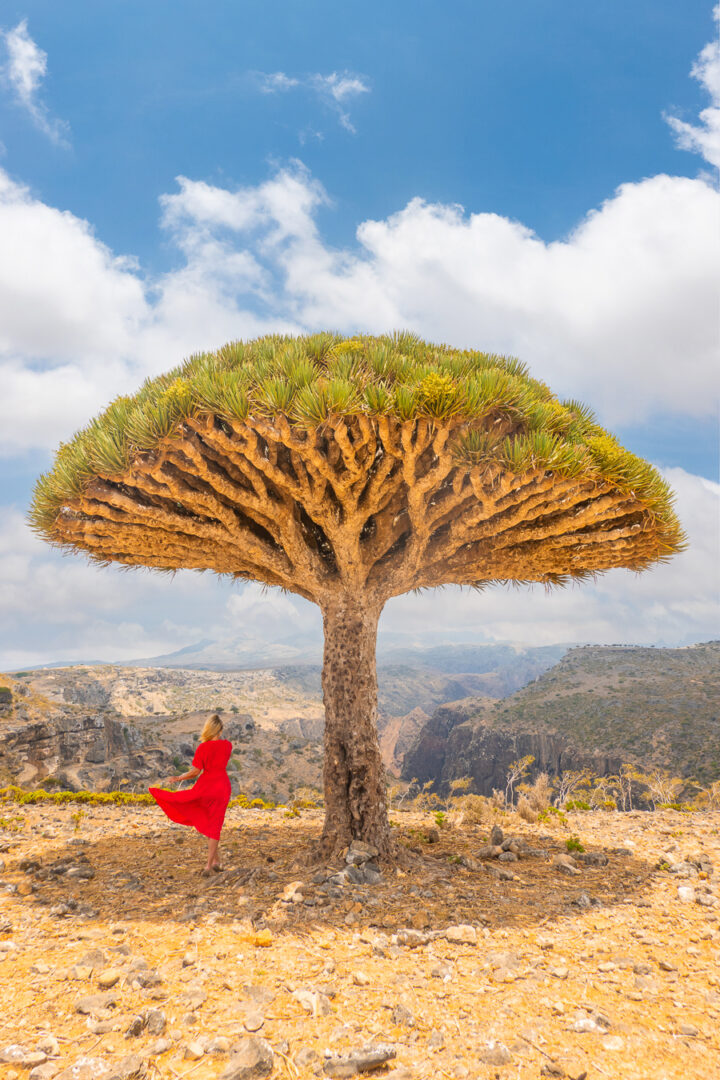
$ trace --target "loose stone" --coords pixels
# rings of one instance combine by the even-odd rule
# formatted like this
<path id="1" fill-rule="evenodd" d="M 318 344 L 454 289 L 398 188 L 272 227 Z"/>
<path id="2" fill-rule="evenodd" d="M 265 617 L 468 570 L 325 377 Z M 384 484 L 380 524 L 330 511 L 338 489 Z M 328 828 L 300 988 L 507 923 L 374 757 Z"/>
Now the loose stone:
<path id="1" fill-rule="evenodd" d="M 118 982 L 122 975 L 122 973 L 119 969 L 111 968 L 100 974 L 98 978 L 98 985 L 101 989 L 106 990 L 112 988 Z"/>
<path id="2" fill-rule="evenodd" d="M 264 1016 L 259 1011 L 252 1011 L 246 1015 L 243 1025 L 246 1030 L 253 1033 L 261 1029 L 265 1022 Z"/>
<path id="3" fill-rule="evenodd" d="M 144 1076 L 146 1071 L 146 1065 L 142 1058 L 137 1054 L 131 1054 L 122 1058 L 120 1062 L 111 1067 L 107 1080 L 131 1080 L 131 1078 Z"/>
<path id="4" fill-rule="evenodd" d="M 502 829 L 499 825 L 495 824 L 492 828 L 490 833 L 489 842 L 491 846 L 501 846 L 504 840 L 504 834 Z"/>
<path id="5" fill-rule="evenodd" d="M 491 1041 L 486 1047 L 479 1052 L 478 1057 L 481 1062 L 488 1065 L 494 1065 L 498 1066 L 508 1064 L 512 1061 L 512 1056 L 509 1050 L 502 1043 Z"/>
<path id="6" fill-rule="evenodd" d="M 171 1040 L 167 1038 L 162 1038 L 157 1040 L 149 1046 L 147 1051 L 150 1055 L 155 1056 L 165 1053 L 172 1048 L 173 1044 Z"/>
<path id="7" fill-rule="evenodd" d="M 448 927 L 445 932 L 445 938 L 450 942 L 460 944 L 477 944 L 477 931 L 473 926 L 466 924 L 462 924 Z"/>
<path id="8" fill-rule="evenodd" d="M 376 1070 L 388 1061 L 397 1057 L 395 1048 L 387 1044 L 372 1044 L 349 1054 L 340 1056 L 331 1056 L 324 1062 L 324 1071 L 326 1075 L 333 1077 L 350 1077 L 362 1072 L 368 1072 Z"/>
<path id="9" fill-rule="evenodd" d="M 273 1069 L 274 1055 L 272 1048 L 265 1039 L 254 1037 L 247 1037 L 230 1047 L 230 1061 L 227 1067 L 221 1075 L 220 1080 L 254 1080 L 270 1075 Z"/>
<path id="10" fill-rule="evenodd" d="M 137 1037 L 141 1035 L 145 1026 L 145 1022 L 144 1017 L 138 1016 L 133 1018 L 125 1032 L 125 1038 L 127 1039 Z"/>
<path id="11" fill-rule="evenodd" d="M 221 1036 L 217 1036 L 211 1040 L 206 1049 L 206 1053 L 211 1054 L 225 1054 L 229 1052 L 231 1045 L 231 1041 L 227 1037 Z"/>

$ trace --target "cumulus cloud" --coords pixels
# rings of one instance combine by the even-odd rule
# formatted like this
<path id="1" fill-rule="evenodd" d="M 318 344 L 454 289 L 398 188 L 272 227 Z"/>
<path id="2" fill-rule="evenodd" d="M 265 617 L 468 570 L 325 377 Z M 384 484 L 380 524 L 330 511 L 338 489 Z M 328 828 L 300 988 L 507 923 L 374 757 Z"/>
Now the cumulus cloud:
<path id="1" fill-rule="evenodd" d="M 715 405 L 719 252 L 715 239 L 720 218 L 720 196 L 705 180 L 659 176 L 622 187 L 564 240 L 546 243 L 521 224 L 490 213 L 466 213 L 461 207 L 415 201 L 384 220 L 362 222 L 357 231 L 358 246 L 338 250 L 323 240 L 316 216 L 330 201 L 321 184 L 296 162 L 257 186 L 232 190 L 181 177 L 176 192 L 162 197 L 162 224 L 181 255 L 177 269 L 151 280 L 128 258 L 117 257 L 98 240 L 88 223 L 39 201 L 0 170 L 0 232 L 7 241 L 0 248 L 0 370 L 15 407 L 0 437 L 4 449 L 54 445 L 107 399 L 175 363 L 189 352 L 273 330 L 298 331 L 328 326 L 348 332 L 409 328 L 431 339 L 519 355 L 561 394 L 588 399 L 608 424 L 640 422 L 658 412 L 710 415 Z"/>
<path id="2" fill-rule="evenodd" d="M 0 376 L 4 393 L 0 451 L 7 455 L 53 448 L 113 396 L 125 393 L 192 352 L 271 331 L 299 332 L 326 327 L 377 332 L 407 327 L 433 340 L 519 355 L 560 394 L 587 399 L 608 426 L 645 421 L 662 413 L 706 417 L 716 408 L 720 195 L 705 178 L 658 176 L 623 185 L 561 240 L 546 242 L 521 223 L 493 214 L 415 199 L 384 220 L 360 222 L 355 244 L 339 249 L 324 239 L 317 220 L 332 202 L 319 181 L 295 161 L 257 185 L 233 189 L 182 176 L 161 202 L 161 225 L 179 255 L 174 270 L 153 278 L 133 259 L 110 251 L 85 220 L 44 203 L 0 169 Z M 691 531 L 691 552 L 637 580 L 617 571 L 596 587 L 550 596 L 496 591 L 479 598 L 451 593 L 393 601 L 385 618 L 484 627 L 496 637 L 524 640 L 615 640 L 617 624 L 634 640 L 686 640 L 714 635 L 716 548 L 711 545 L 717 489 L 681 472 L 672 472 L 681 518 Z M 0 562 L 0 606 L 11 613 L 12 651 L 24 638 L 43 660 L 72 647 L 77 658 L 150 655 L 211 635 L 219 604 L 229 627 L 235 610 L 218 597 L 218 586 L 182 574 L 193 586 L 161 584 L 58 560 L 25 532 L 19 516 L 5 511 Z M 327 89 L 342 106 L 356 92 L 339 77 Z M 705 84 L 715 85 L 714 54 L 705 52 Z M 62 612 L 73 608 L 74 630 L 61 630 Z M 122 652 L 113 627 L 124 625 Z M 697 142 L 697 150 L 711 155 L 710 143 Z"/>
<path id="3" fill-rule="evenodd" d="M 129 259 L 115 256 L 80 218 L 41 203 L 0 169 L 0 325 L 0 374 L 13 405 L 0 437 L 5 454 L 22 448 L 55 446 L 107 400 L 196 350 L 271 331 L 297 332 L 331 325 L 347 332 L 409 328 L 431 339 L 518 355 L 561 394 L 588 399 L 608 424 L 640 422 L 660 412 L 708 416 L 716 406 L 717 305 L 720 253 L 715 239 L 720 218 L 720 196 L 705 180 L 660 176 L 623 186 L 564 240 L 547 243 L 521 224 L 499 216 L 415 199 L 389 218 L 360 224 L 355 248 L 337 249 L 324 241 L 316 216 L 330 201 L 321 184 L 296 162 L 259 185 L 233 190 L 181 177 L 176 192 L 162 197 L 162 224 L 180 254 L 178 268 L 153 280 Z"/>
<path id="4" fill-rule="evenodd" d="M 681 148 L 701 154 L 711 164 L 720 169 L 720 38 L 716 37 L 714 41 L 704 47 L 691 70 L 691 75 L 700 83 L 710 96 L 711 104 L 700 112 L 698 124 L 689 123 L 675 116 L 666 116 L 667 121 L 676 135 L 678 144 Z M 713 16 L 720 34 L 720 2 L 713 10 Z"/>
<path id="5" fill-rule="evenodd" d="M 30 533 L 18 508 L 4 505 L 0 512 L 0 671 L 58 660 L 74 662 L 85 659 L 107 661 L 139 658 L 171 651 L 207 636 L 208 627 L 221 620 L 230 587 L 209 575 L 184 573 L 174 576 L 92 566 L 81 558 L 64 558 Z"/>
<path id="6" fill-rule="evenodd" d="M 313 94 L 327 107 L 335 113 L 342 127 L 353 135 L 357 132 L 351 120 L 347 104 L 354 98 L 370 92 L 370 87 L 365 77 L 345 71 L 341 73 L 333 72 L 327 75 L 316 73 L 300 77 L 289 76 L 283 72 L 269 73 L 258 73 L 257 80 L 261 92 L 268 94 L 278 93 L 301 89 L 309 90 Z"/>
<path id="7" fill-rule="evenodd" d="M 36 127 L 57 144 L 66 146 L 69 128 L 66 122 L 52 117 L 40 95 L 41 84 L 47 73 L 47 53 L 40 48 L 28 33 L 27 20 L 23 20 L 12 29 L 0 32 L 7 56 L 7 61 L 2 70 L 3 80 L 9 88 L 17 104 L 26 110 Z"/>

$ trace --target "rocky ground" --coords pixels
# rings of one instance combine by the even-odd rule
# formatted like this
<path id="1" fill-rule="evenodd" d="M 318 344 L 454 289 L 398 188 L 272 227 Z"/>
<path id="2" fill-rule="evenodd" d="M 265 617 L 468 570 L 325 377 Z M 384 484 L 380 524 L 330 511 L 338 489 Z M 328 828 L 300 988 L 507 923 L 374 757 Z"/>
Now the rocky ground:
<path id="1" fill-rule="evenodd" d="M 226 871 L 208 879 L 201 877 L 203 838 L 167 822 L 156 808 L 2 806 L 0 813 L 0 1077 L 65 1080 L 191 1076 L 194 1080 L 366 1075 L 387 1077 L 534 1080 L 539 1076 L 671 1080 L 717 1076 L 720 1053 L 720 912 L 712 870 L 720 855 L 720 815 L 661 813 L 571 815 L 568 825 L 526 825 L 513 814 L 482 825 L 456 825 L 433 834 L 431 818 L 405 812 L 392 815 L 412 860 L 402 870 L 378 865 L 360 844 L 330 866 L 311 866 L 301 857 L 322 823 L 317 811 L 289 818 L 281 811 L 230 811 L 224 836 Z M 577 833 L 589 857 L 568 858 L 565 840 Z"/>

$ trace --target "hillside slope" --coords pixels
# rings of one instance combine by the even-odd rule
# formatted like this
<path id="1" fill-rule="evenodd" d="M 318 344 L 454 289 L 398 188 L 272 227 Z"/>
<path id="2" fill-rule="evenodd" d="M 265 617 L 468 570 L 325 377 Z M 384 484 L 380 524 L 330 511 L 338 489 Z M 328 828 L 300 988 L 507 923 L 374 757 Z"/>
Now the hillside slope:
<path id="1" fill-rule="evenodd" d="M 511 696 L 497 703 L 471 699 L 439 708 L 404 757 L 403 778 L 434 779 L 442 789 L 453 779 L 472 774 L 478 792 L 485 794 L 500 786 L 510 761 L 529 752 L 536 757 L 535 768 L 555 773 L 567 768 L 591 767 L 597 772 L 613 771 L 624 762 L 667 769 L 678 775 L 705 783 L 720 777 L 720 642 L 714 642 L 677 649 L 591 646 L 573 649 L 555 666 Z"/>
<path id="2" fill-rule="evenodd" d="M 0 730 L 0 782 L 16 781 L 31 787 L 43 783 L 62 788 L 143 790 L 148 784 L 189 764 L 197 735 L 206 716 L 219 710 L 236 747 L 229 767 L 234 789 L 284 800 L 298 787 L 321 786 L 323 714 L 320 667 L 299 664 L 243 670 L 214 670 L 91 665 L 38 669 L 0 678 Z M 405 751 L 435 708 L 445 702 L 472 695 L 500 697 L 548 666 L 563 649 L 524 649 L 520 647 L 453 646 L 429 649 L 402 649 L 403 663 L 389 662 L 397 655 L 390 649 L 379 658 L 379 723 L 384 760 L 391 772 L 398 773 Z"/>

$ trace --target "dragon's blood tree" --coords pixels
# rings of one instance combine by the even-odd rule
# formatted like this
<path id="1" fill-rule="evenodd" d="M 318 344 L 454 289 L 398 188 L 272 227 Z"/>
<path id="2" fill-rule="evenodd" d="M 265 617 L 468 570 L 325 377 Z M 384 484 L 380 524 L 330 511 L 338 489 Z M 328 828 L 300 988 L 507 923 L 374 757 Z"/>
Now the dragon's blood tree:
<path id="1" fill-rule="evenodd" d="M 34 530 L 61 549 L 84 552 L 94 561 L 169 570 L 192 568 L 282 587 L 320 606 L 324 619 L 325 821 L 320 850 L 324 855 L 356 837 L 375 844 L 385 856 L 392 852 L 377 731 L 376 631 L 386 600 L 414 589 L 453 584 L 481 587 L 498 581 L 562 583 L 621 566 L 640 571 L 682 549 L 683 537 L 667 485 L 650 465 L 623 449 L 578 402 L 560 401 L 517 360 L 428 344 L 408 334 L 347 340 L 329 333 L 297 338 L 272 336 L 194 356 L 171 372 L 146 383 L 134 397 L 122 397 L 58 451 L 53 470 L 39 479 L 30 516 Z"/>

